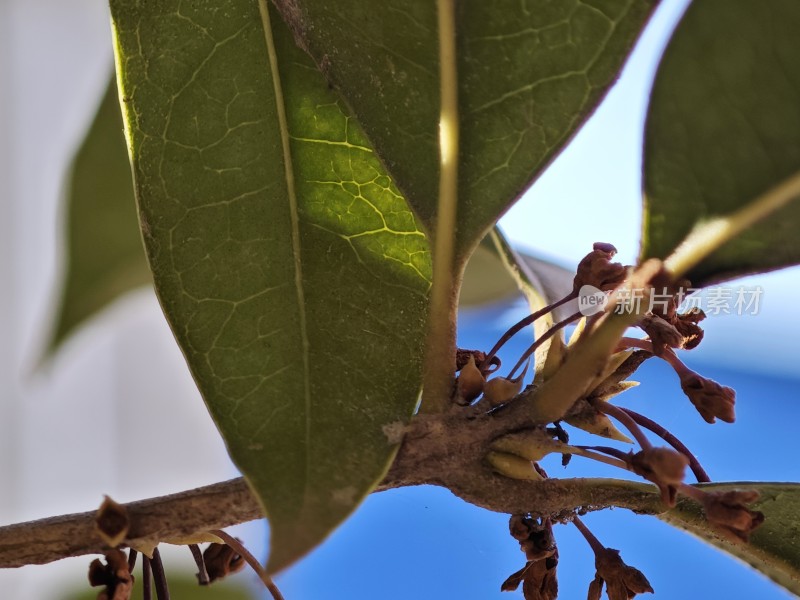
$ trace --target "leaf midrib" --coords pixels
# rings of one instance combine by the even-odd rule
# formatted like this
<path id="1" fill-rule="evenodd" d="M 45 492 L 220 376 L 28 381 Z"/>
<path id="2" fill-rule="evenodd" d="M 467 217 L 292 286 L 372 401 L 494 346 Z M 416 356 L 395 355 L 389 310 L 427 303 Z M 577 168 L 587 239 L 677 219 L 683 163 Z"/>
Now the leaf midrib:
<path id="1" fill-rule="evenodd" d="M 307 488 L 309 480 L 310 460 L 309 444 L 310 440 L 310 425 L 311 403 L 309 341 L 307 329 L 307 320 L 305 298 L 303 284 L 301 252 L 297 198 L 288 124 L 278 63 L 269 13 L 268 0 L 259 0 L 259 7 L 269 59 L 275 97 L 277 117 L 281 140 L 291 225 L 292 253 L 294 258 L 295 272 L 294 280 L 298 306 L 299 325 L 302 349 L 303 373 L 303 387 L 305 416 L 304 420 L 306 448 L 304 459 L 303 493 L 304 503 L 307 496 Z"/>

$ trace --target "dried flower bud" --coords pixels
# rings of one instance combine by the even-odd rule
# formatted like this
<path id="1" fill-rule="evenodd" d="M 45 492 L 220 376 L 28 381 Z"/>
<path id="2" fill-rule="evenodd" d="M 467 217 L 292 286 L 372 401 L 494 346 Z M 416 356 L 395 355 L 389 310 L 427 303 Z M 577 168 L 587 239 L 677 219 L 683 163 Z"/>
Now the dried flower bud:
<path id="1" fill-rule="evenodd" d="M 95 526 L 105 544 L 113 548 L 121 544 L 127 535 L 129 528 L 129 520 L 126 508 L 106 495 L 95 516 Z"/>
<path id="2" fill-rule="evenodd" d="M 535 524 L 533 519 L 525 517 L 522 515 L 512 515 L 509 520 L 509 534 L 515 539 L 519 541 L 523 541 L 528 539 Z"/>
<path id="3" fill-rule="evenodd" d="M 590 583 L 588 592 L 587 596 L 587 600 L 599 600 L 601 599 L 603 584 L 604 583 L 603 579 L 596 575 L 592 582 Z"/>
<path id="4" fill-rule="evenodd" d="M 641 451 L 635 454 L 631 454 L 630 463 L 636 473 L 650 480 L 657 480 L 667 484 L 677 485 L 683 482 L 685 470 L 689 462 L 686 456 L 672 449 L 661 447 L 653 447 Z"/>
<path id="5" fill-rule="evenodd" d="M 527 563 L 523 568 L 509 576 L 501 585 L 501 591 L 505 592 L 509 592 L 517 590 L 523 579 L 527 570 L 531 567 L 532 563 Z"/>
<path id="6" fill-rule="evenodd" d="M 638 326 L 645 331 L 651 339 L 655 356 L 662 356 L 667 347 L 672 348 L 681 348 L 684 342 L 684 337 L 676 327 L 666 320 L 658 316 L 650 314 L 644 317 Z"/>
<path id="7" fill-rule="evenodd" d="M 540 560 L 552 556 L 556 550 L 555 541 L 551 531 L 547 528 L 537 531 L 533 531 L 530 535 L 528 539 L 520 542 L 520 550 L 526 554 L 526 560 L 531 561 Z"/>
<path id="8" fill-rule="evenodd" d="M 590 584 L 588 598 L 592 600 L 599 600 L 603 581 L 605 584 L 609 600 L 629 600 L 642 593 L 653 593 L 653 589 L 646 578 L 639 570 L 627 565 L 622 561 L 619 551 L 611 548 L 606 548 L 596 553 L 595 564 L 597 570 L 594 581 Z"/>
<path id="9" fill-rule="evenodd" d="M 477 368 L 475 357 L 471 355 L 468 361 L 461 369 L 456 384 L 456 401 L 458 404 L 465 405 L 469 404 L 473 401 L 483 392 L 486 381 L 478 366 Z"/>
<path id="10" fill-rule="evenodd" d="M 88 579 L 92 587 L 106 586 L 98 595 L 98 600 L 130 600 L 133 583 L 133 578 L 129 571 L 127 559 L 124 553 L 118 550 L 112 550 L 105 555 L 107 562 L 106 566 L 98 559 L 93 560 L 89 568 Z"/>
<path id="11" fill-rule="evenodd" d="M 730 537 L 736 541 L 748 541 L 750 533 L 764 521 L 764 516 L 761 512 L 748 509 L 746 505 L 753 503 L 759 498 L 758 492 L 753 490 L 749 491 L 740 491 L 734 490 L 726 492 L 707 493 L 702 501 L 707 520 L 711 523 L 717 525 Z"/>
<path id="12" fill-rule="evenodd" d="M 586 255 L 579 263 L 576 275 L 573 281 L 573 292 L 577 292 L 583 285 L 590 285 L 600 289 L 606 289 L 623 281 L 626 275 L 626 268 L 620 263 L 614 263 L 610 261 L 616 254 L 616 249 L 612 244 L 598 242 L 593 245 L 593 251 Z"/>
<path id="13" fill-rule="evenodd" d="M 705 319 L 706 315 L 700 308 L 694 308 L 682 314 L 677 314 L 673 324 L 683 337 L 682 347 L 688 350 L 697 347 L 702 340 L 704 335 L 704 330 L 696 324 Z"/>
<path id="14" fill-rule="evenodd" d="M 685 468 L 690 464 L 688 458 L 682 454 L 667 448 L 656 447 L 643 450 L 635 454 L 631 453 L 628 460 L 632 470 L 637 474 L 656 484 L 660 488 L 662 500 L 666 505 L 671 507 L 675 506 L 677 494 L 677 486 L 684 481 Z"/>
<path id="15" fill-rule="evenodd" d="M 203 560 L 205 564 L 210 583 L 223 578 L 244 568 L 245 564 L 244 558 L 238 554 L 235 550 L 226 544 L 211 543 L 203 553 Z"/>
<path id="16" fill-rule="evenodd" d="M 558 562 L 557 553 L 555 555 L 544 559 L 527 563 L 525 567 L 508 577 L 501 587 L 501 591 L 515 591 L 522 582 L 523 588 L 523 593 L 525 600 L 556 600 L 558 592 L 558 586 L 556 571 Z"/>
<path id="17" fill-rule="evenodd" d="M 720 384 L 710 379 L 705 378 L 692 371 L 688 370 L 681 375 L 681 386 L 683 390 L 705 421 L 712 424 L 716 422 L 716 417 L 727 423 L 733 423 L 735 419 L 735 391 L 731 388 Z"/>
<path id="18" fill-rule="evenodd" d="M 506 403 L 520 393 L 523 385 L 523 375 L 513 380 L 498 376 L 486 382 L 484 389 L 484 399 L 492 406 L 497 406 Z"/>

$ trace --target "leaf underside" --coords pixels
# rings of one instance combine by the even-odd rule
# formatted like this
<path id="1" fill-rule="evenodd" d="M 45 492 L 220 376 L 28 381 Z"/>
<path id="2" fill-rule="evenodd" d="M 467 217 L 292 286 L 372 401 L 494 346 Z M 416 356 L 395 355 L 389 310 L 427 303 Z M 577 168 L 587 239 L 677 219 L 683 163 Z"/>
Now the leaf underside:
<path id="1" fill-rule="evenodd" d="M 129 160 L 126 151 L 116 83 L 112 77 L 92 124 L 73 161 L 66 192 L 66 273 L 54 327 L 48 342 L 47 352 L 52 354 L 79 325 L 127 292 L 153 282 L 146 260 L 138 227 Z"/>
<path id="2" fill-rule="evenodd" d="M 664 521 L 686 530 L 702 539 L 744 561 L 796 595 L 800 595 L 800 483 L 717 483 L 702 485 L 703 489 L 711 489 L 719 491 L 757 489 L 761 498 L 750 507 L 764 513 L 766 521 L 753 533 L 749 544 L 734 544 L 710 528 L 699 505 L 687 501 L 679 504 L 678 508 L 658 516 Z"/>
<path id="3" fill-rule="evenodd" d="M 420 359 L 426 298 L 431 280 L 427 242 L 417 222 L 361 132 L 306 54 L 298 50 L 282 20 L 250 0 L 228 0 L 207 6 L 173 1 L 144 4 L 127 0 L 111 0 L 112 14 L 141 224 L 159 298 L 196 381 L 233 458 L 264 505 L 271 527 L 270 571 L 280 570 L 310 550 L 350 513 L 382 477 L 395 451 L 398 433 L 415 406 L 420 384 Z"/>
<path id="4" fill-rule="evenodd" d="M 581 501 L 591 503 L 592 491 L 601 488 L 614 490 L 611 504 L 636 511 L 655 512 L 658 518 L 676 527 L 684 530 L 746 562 L 796 595 L 800 595 L 800 483 L 746 482 L 699 484 L 696 486 L 708 491 L 757 490 L 761 497 L 749 507 L 765 514 L 765 521 L 753 532 L 749 543 L 734 544 L 721 536 L 704 518 L 701 505 L 687 498 L 681 496 L 676 507 L 665 512 L 657 513 L 661 505 L 657 488 L 651 484 L 614 479 L 577 479 L 561 481 L 571 484 L 576 498 L 582 497 L 585 490 L 588 498 Z"/>
<path id="5" fill-rule="evenodd" d="M 571 291 L 574 273 L 556 263 L 532 256 L 523 252 L 516 252 L 506 258 L 518 268 L 523 269 L 528 278 L 525 282 L 518 282 L 514 273 L 507 268 L 492 238 L 495 233 L 490 233 L 476 248 L 470 257 L 465 270 L 459 301 L 460 307 L 472 307 L 510 299 L 521 294 L 537 294 L 545 305 L 561 298 Z M 561 311 L 556 313 L 557 320 L 561 314 L 567 315 Z M 496 234 L 502 237 L 498 230 L 494 230 Z"/>
<path id="6" fill-rule="evenodd" d="M 706 0 L 691 4 L 672 37 L 657 72 L 647 117 L 644 147 L 644 184 L 645 194 L 642 257 L 667 257 L 695 226 L 715 217 L 730 215 L 788 177 L 800 173 L 800 41 L 800 4 L 794 0 L 776 0 L 759 4 L 747 0 Z M 800 262 L 797 228 L 800 223 L 800 203 L 794 201 L 715 251 L 686 273 L 694 285 L 705 285 L 745 274 L 773 270 Z"/>
<path id="7" fill-rule="evenodd" d="M 562 148 L 607 92 L 657 2 L 620 0 L 560 1 L 532 0 L 498 6 L 489 2 L 457 2 L 457 68 L 460 121 L 459 201 L 456 252 L 464 259 L 504 211 L 516 200 Z M 344 0 L 334 3 L 317 0 L 274 0 L 295 35 L 355 113 L 385 165 L 428 231 L 434 231 L 438 193 L 438 168 L 439 70 L 436 3 L 429 0 L 393 0 L 381 3 L 380 11 L 364 0 Z"/>

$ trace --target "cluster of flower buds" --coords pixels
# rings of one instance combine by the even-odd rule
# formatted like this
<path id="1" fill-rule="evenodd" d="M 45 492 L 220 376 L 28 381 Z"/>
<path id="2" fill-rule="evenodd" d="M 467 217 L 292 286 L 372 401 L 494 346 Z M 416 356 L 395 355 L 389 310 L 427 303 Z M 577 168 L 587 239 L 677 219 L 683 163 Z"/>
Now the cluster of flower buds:
<path id="1" fill-rule="evenodd" d="M 674 352 L 695 348 L 705 335 L 699 324 L 706 316 L 700 308 L 678 313 L 680 290 L 689 287 L 688 282 L 674 282 L 659 261 L 650 260 L 635 270 L 613 261 L 617 249 L 611 244 L 595 243 L 591 252 L 579 262 L 570 295 L 526 317 L 510 328 L 487 354 L 474 351 L 459 364 L 461 371 L 455 393 L 461 404 L 469 404 L 483 395 L 487 410 L 507 402 L 536 402 L 536 390 L 521 392 L 524 374 L 512 379 L 515 372 L 545 340 L 582 316 L 579 312 L 550 327 L 526 351 L 506 378 L 495 377 L 487 380 L 487 375 L 499 367 L 495 354 L 512 336 L 564 303 L 578 297 L 585 285 L 610 293 L 617 303 L 624 289 L 642 287 L 644 297 L 654 298 L 656 288 L 664 291 L 668 301 L 653 305 L 647 314 L 636 313 L 636 325 L 649 336 L 645 339 L 622 337 L 587 391 L 564 416 L 564 422 L 604 437 L 630 442 L 610 421 L 609 416 L 623 425 L 640 446 L 639 452 L 627 452 L 604 446 L 570 446 L 558 422 L 555 429 L 537 425 L 525 430 L 517 430 L 493 441 L 487 460 L 495 470 L 510 477 L 533 480 L 547 478 L 537 461 L 547 454 L 577 455 L 620 467 L 657 485 L 664 506 L 674 508 L 680 495 L 700 503 L 708 522 L 724 537 L 737 542 L 747 541 L 752 531 L 763 522 L 763 514 L 748 507 L 759 498 L 755 491 L 710 492 L 684 483 L 686 468 L 690 468 L 699 482 L 709 482 L 708 475 L 688 448 L 669 431 L 639 413 L 610 404 L 609 399 L 636 384 L 625 380 L 649 357 L 658 356 L 670 364 L 679 376 L 682 390 L 706 422 L 734 422 L 735 391 L 689 369 Z M 525 599 L 554 599 L 558 589 L 555 576 L 557 557 L 550 519 L 535 520 L 527 516 L 513 516 L 509 530 L 526 556 L 526 566 L 505 581 L 502 590 L 516 589 L 522 582 Z M 572 519 L 595 552 L 596 575 L 589 588 L 588 600 L 599 600 L 604 586 L 610 600 L 629 600 L 638 594 L 653 591 L 644 574 L 622 562 L 619 551 L 604 547 L 575 515 Z M 654 447 L 641 428 L 661 437 L 670 447 Z M 600 315 L 587 320 L 585 330 L 590 332 L 599 322 Z"/>

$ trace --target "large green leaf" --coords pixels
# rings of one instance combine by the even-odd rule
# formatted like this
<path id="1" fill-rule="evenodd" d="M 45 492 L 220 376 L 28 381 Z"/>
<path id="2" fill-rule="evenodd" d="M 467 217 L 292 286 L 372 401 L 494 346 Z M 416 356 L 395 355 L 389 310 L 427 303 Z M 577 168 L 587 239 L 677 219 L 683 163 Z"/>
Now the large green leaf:
<path id="1" fill-rule="evenodd" d="M 800 194 L 800 35 L 800 4 L 794 0 L 754 2 L 747 0 L 705 0 L 691 4 L 669 43 L 656 75 L 647 119 L 644 150 L 645 212 L 642 257 L 666 257 L 694 230 L 691 243 L 681 248 L 688 277 L 698 286 L 743 274 L 771 270 L 800 262 L 800 246 L 797 242 L 797 230 L 800 225 L 800 203 L 788 201 Z M 794 176 L 794 186 L 783 190 L 783 201 L 762 197 L 765 192 Z M 774 211 L 772 215 L 752 227 L 756 221 Z"/>
<path id="2" fill-rule="evenodd" d="M 513 203 L 556 155 L 598 103 L 619 72 L 623 62 L 657 2 L 620 0 L 532 0 L 502 4 L 474 0 L 457 2 L 455 18 L 460 139 L 457 245 L 464 257 L 509 206 Z M 360 0 L 274 0 L 290 26 L 359 119 L 385 165 L 430 232 L 435 229 L 439 179 L 439 157 L 440 65 L 436 1 L 428 0 L 393 0 L 377 4 Z"/>
<path id="3" fill-rule="evenodd" d="M 242 0 L 189 4 L 176 0 L 145 4 L 131 0 L 110 1 L 141 223 L 160 301 L 205 400 L 233 458 L 264 505 L 271 527 L 270 571 L 281 569 L 316 545 L 349 514 L 381 478 L 394 453 L 401 427 L 415 406 L 420 384 L 421 344 L 430 271 L 427 243 L 413 216 L 363 136 L 306 54 L 298 50 L 281 19 L 270 15 L 267 3 Z"/>
<path id="4" fill-rule="evenodd" d="M 66 274 L 55 325 L 48 343 L 48 351 L 53 352 L 78 325 L 126 292 L 151 283 L 152 279 L 146 262 L 140 234 L 136 224 L 136 211 L 128 156 L 126 151 L 116 83 L 112 78 L 94 120 L 73 161 L 66 195 L 67 245 Z"/>

